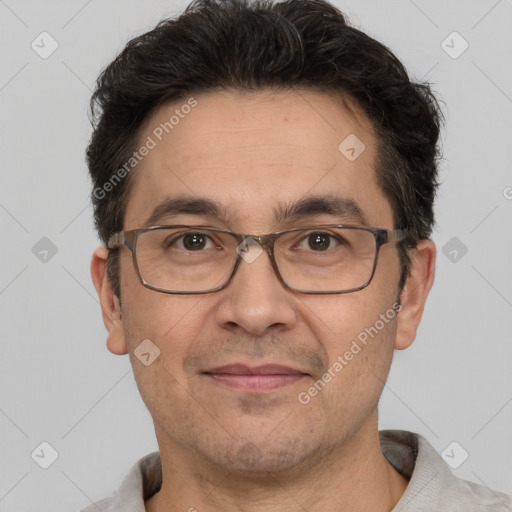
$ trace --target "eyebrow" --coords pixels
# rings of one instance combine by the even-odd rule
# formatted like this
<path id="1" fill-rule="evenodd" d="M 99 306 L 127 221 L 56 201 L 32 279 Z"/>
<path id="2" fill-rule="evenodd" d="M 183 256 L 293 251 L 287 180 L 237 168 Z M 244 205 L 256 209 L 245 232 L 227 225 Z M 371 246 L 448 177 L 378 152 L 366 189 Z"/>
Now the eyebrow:
<path id="1" fill-rule="evenodd" d="M 295 202 L 276 206 L 273 210 L 275 223 L 282 224 L 301 220 L 305 218 L 323 214 L 335 216 L 351 222 L 363 225 L 369 225 L 367 218 L 360 206 L 351 198 L 332 195 L 325 195 L 321 196 L 308 196 Z M 177 197 L 167 198 L 157 205 L 144 223 L 144 226 L 156 225 L 164 219 L 179 215 L 192 215 L 208 217 L 213 217 L 220 220 L 227 225 L 235 218 L 225 206 L 213 199 L 194 196 L 179 196 Z"/>

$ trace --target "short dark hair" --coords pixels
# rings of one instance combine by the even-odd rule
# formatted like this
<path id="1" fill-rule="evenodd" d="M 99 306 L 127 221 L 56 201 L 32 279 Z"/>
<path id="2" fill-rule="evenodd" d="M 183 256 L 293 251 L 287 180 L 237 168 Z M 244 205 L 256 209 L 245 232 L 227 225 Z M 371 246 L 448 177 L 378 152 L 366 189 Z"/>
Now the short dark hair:
<path id="1" fill-rule="evenodd" d="M 394 213 L 395 228 L 408 229 L 410 235 L 399 247 L 402 270 L 398 287 L 401 291 L 410 269 L 409 248 L 415 247 L 417 240 L 429 238 L 434 222 L 433 205 L 436 193 L 440 154 L 438 142 L 443 115 L 429 84 L 412 82 L 402 63 L 386 46 L 348 24 L 343 13 L 324 0 L 287 0 L 280 2 L 265 0 L 194 0 L 178 18 L 162 20 L 153 30 L 131 40 L 120 54 L 100 75 L 91 102 L 93 133 L 87 149 L 87 161 L 93 184 L 92 202 L 94 207 L 95 225 L 101 239 L 105 244 L 113 233 L 122 230 L 127 198 L 133 173 L 105 188 L 133 155 L 141 126 L 159 106 L 212 90 L 241 90 L 245 91 L 307 89 L 333 93 L 350 98 L 363 110 L 371 122 L 377 137 L 378 156 L 375 170 L 378 183 L 390 202 Z M 111 250 L 108 259 L 108 274 L 116 294 L 120 297 L 118 250 Z"/>

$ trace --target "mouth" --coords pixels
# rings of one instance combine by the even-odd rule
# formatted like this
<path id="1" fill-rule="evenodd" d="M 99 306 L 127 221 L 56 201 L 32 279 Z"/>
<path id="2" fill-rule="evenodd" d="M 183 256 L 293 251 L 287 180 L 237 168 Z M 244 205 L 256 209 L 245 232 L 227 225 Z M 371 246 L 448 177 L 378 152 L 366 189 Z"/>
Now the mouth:
<path id="1" fill-rule="evenodd" d="M 297 382 L 303 378 L 310 375 L 299 370 L 290 367 L 279 365 L 265 365 L 252 367 L 240 364 L 233 364 L 215 368 L 202 373 L 215 382 L 246 391 L 265 391 L 280 388 Z"/>

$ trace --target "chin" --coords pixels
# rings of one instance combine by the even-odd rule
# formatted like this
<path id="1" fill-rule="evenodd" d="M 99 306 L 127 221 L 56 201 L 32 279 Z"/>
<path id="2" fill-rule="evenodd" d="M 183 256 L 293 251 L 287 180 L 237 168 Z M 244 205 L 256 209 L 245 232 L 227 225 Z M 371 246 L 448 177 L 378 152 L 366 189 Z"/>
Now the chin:
<path id="1" fill-rule="evenodd" d="M 296 437 L 270 441 L 263 439 L 251 441 L 246 439 L 231 440 L 228 446 L 217 446 L 206 456 L 214 465 L 222 467 L 223 471 L 233 472 L 240 476 L 244 474 L 248 477 L 253 478 L 259 477 L 268 478 L 270 473 L 294 472 L 306 463 L 310 464 L 313 459 L 321 458 L 321 448 L 310 438 L 308 444 L 302 439 Z"/>

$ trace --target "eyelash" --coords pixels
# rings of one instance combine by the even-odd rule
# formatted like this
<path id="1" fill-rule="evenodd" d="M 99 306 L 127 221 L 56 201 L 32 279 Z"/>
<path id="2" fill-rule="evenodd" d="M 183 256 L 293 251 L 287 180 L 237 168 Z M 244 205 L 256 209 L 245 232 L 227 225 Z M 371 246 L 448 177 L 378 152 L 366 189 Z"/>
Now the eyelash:
<path id="1" fill-rule="evenodd" d="M 165 248 L 167 248 L 178 245 L 183 246 L 178 248 L 182 250 L 188 250 L 184 246 L 184 239 L 188 236 L 195 236 L 200 237 L 213 244 L 218 246 L 222 246 L 222 244 L 217 244 L 208 233 L 197 231 L 190 231 L 178 235 L 169 240 L 165 240 L 164 243 Z M 338 236 L 332 233 L 325 231 L 312 231 L 303 235 L 302 238 L 292 245 L 295 247 L 307 242 L 311 236 L 325 236 L 329 238 L 328 249 L 347 243 Z M 201 250 L 211 249 L 214 247 L 201 247 Z M 337 244 L 333 246 L 333 240 Z M 202 252 L 200 251 L 188 251 L 191 252 Z"/>

